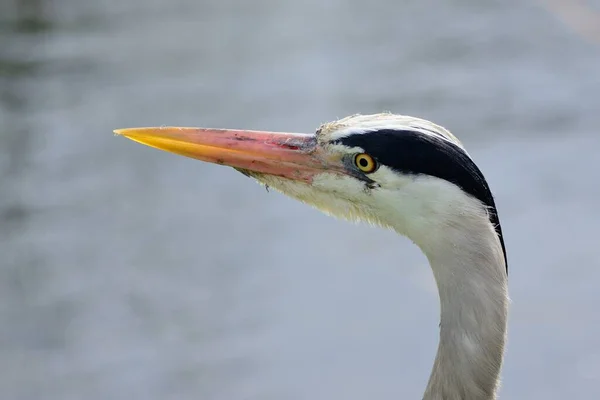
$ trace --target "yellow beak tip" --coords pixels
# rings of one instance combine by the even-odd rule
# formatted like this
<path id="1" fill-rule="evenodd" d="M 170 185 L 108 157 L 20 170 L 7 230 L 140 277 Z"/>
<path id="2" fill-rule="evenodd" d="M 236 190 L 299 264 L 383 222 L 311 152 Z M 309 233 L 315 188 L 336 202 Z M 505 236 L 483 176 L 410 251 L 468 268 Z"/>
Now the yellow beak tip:
<path id="1" fill-rule="evenodd" d="M 128 130 L 129 129 L 114 129 L 113 132 L 115 136 L 125 136 Z"/>

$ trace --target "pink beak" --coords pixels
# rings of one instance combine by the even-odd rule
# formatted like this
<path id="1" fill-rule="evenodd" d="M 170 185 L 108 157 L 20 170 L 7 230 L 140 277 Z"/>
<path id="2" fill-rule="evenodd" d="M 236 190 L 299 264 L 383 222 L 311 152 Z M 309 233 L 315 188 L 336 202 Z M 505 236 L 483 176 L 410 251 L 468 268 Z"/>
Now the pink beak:
<path id="1" fill-rule="evenodd" d="M 311 183 L 316 174 L 327 171 L 340 171 L 344 168 L 341 163 L 325 159 L 317 144 L 317 137 L 313 134 L 305 134 L 242 130 L 217 129 L 186 127 L 150 127 L 146 128 L 131 128 L 114 130 L 115 134 L 124 136 L 134 141 L 162 150 L 208 162 L 237 168 L 263 174 L 268 174 Z"/>

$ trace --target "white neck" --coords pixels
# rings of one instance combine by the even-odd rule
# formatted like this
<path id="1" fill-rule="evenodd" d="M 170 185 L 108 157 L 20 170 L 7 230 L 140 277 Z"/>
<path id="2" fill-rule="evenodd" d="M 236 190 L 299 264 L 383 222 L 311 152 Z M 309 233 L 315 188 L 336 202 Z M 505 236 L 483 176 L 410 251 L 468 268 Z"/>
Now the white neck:
<path id="1" fill-rule="evenodd" d="M 434 366 L 423 399 L 428 400 L 486 400 L 495 399 L 503 357 L 506 332 L 508 305 L 507 276 L 502 248 L 496 233 L 485 212 L 480 212 L 447 220 L 427 235 L 417 235 L 413 239 L 427 255 L 437 283 L 441 305 L 440 340 Z"/>
<path id="2" fill-rule="evenodd" d="M 466 194 L 454 184 L 428 176 L 401 176 L 382 167 L 377 171 L 380 188 L 365 191 L 364 185 L 353 178 L 342 179 L 337 175 L 323 174 L 314 180 L 312 186 L 291 184 L 286 180 L 262 176 L 261 181 L 327 213 L 351 220 L 364 220 L 390 228 L 414 241 L 428 257 L 437 283 L 441 305 L 440 342 L 432 373 L 424 396 L 424 400 L 490 400 L 495 398 L 504 351 L 508 305 L 507 278 L 503 250 L 486 208 L 480 201 Z M 343 198 L 340 193 L 351 193 L 354 197 Z M 331 187 L 339 189 L 331 193 Z"/>

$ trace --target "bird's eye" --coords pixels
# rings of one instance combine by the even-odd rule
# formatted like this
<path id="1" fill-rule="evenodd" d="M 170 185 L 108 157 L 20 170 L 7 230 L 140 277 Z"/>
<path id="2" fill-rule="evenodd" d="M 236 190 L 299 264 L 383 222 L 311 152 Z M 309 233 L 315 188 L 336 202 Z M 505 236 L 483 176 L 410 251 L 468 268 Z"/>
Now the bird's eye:
<path id="1" fill-rule="evenodd" d="M 376 161 L 369 155 L 365 153 L 360 153 L 355 155 L 354 159 L 354 163 L 359 170 L 365 173 L 371 173 L 376 170 L 378 166 Z"/>

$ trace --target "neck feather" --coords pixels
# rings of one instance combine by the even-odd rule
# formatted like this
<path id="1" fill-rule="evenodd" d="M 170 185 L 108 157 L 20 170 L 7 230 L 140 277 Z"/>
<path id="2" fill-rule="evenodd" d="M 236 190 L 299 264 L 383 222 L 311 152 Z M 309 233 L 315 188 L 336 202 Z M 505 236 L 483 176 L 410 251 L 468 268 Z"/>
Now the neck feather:
<path id="1" fill-rule="evenodd" d="M 424 396 L 424 400 L 486 400 L 495 399 L 503 357 L 506 334 L 508 303 L 507 278 L 503 250 L 494 228 L 487 217 L 485 211 L 448 220 L 435 228 L 435 233 L 421 236 L 422 240 L 415 240 L 429 259 L 439 291 L 441 311 L 439 347 L 432 372 Z"/>

